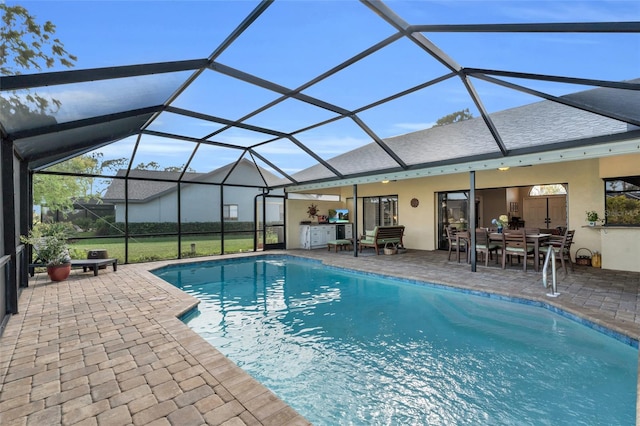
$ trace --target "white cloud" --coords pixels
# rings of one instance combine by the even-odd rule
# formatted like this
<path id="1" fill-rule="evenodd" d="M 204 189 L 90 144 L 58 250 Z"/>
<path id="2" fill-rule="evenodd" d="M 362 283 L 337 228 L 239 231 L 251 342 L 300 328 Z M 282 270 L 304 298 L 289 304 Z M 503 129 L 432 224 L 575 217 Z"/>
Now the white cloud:
<path id="1" fill-rule="evenodd" d="M 262 155 L 297 155 L 301 154 L 308 155 L 294 144 L 288 146 L 276 145 L 270 143 L 259 147 L 256 151 Z"/>
<path id="2" fill-rule="evenodd" d="M 396 128 L 405 131 L 418 131 L 427 129 L 432 127 L 437 123 L 433 122 L 428 123 L 424 122 L 421 122 L 423 123 L 398 123 L 394 124 L 394 128 Z"/>
<path id="3" fill-rule="evenodd" d="M 195 149 L 196 144 L 192 142 L 182 141 L 154 136 L 148 135 L 143 135 L 138 146 L 137 154 L 146 154 L 165 155 L 169 156 L 179 154 L 191 153 Z"/>

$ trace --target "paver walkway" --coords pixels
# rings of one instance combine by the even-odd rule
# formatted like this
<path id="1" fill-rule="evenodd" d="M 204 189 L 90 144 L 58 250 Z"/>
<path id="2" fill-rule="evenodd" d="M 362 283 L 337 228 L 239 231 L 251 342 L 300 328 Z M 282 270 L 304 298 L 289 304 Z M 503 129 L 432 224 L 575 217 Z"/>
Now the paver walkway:
<path id="1" fill-rule="evenodd" d="M 91 272 L 73 271 L 69 280 L 59 283 L 48 282 L 45 274 L 38 274 L 22 292 L 19 302 L 20 313 L 11 318 L 0 341 L 0 422 L 1 426 L 34 424 L 93 425 L 288 425 L 309 424 L 306 420 L 254 380 L 176 318 L 196 305 L 195 299 L 156 277 L 147 270 L 172 262 L 120 266 L 117 272 L 107 271 L 94 277 Z M 580 266 L 566 276 L 559 270 L 558 298 L 548 298 L 541 284 L 541 275 L 532 271 L 524 272 L 516 266 L 505 271 L 494 265 L 471 273 L 469 265 L 447 261 L 447 252 L 408 251 L 404 254 L 389 256 L 364 253 L 357 258 L 349 251 L 293 250 L 285 253 L 319 259 L 334 266 L 419 280 L 540 301 L 561 308 L 634 339 L 640 337 L 640 318 L 638 307 L 640 296 L 640 273 L 618 272 Z"/>
<path id="2" fill-rule="evenodd" d="M 11 317 L 0 342 L 0 425 L 197 425 L 307 425 L 307 421 L 176 318 L 197 304 L 197 300 L 152 275 L 146 270 L 155 265 L 122 265 L 117 272 L 106 271 L 94 277 L 92 272 L 73 271 L 68 280 L 58 283 L 49 282 L 45 274 L 38 274 L 23 291 L 19 300 L 20 313 Z"/>

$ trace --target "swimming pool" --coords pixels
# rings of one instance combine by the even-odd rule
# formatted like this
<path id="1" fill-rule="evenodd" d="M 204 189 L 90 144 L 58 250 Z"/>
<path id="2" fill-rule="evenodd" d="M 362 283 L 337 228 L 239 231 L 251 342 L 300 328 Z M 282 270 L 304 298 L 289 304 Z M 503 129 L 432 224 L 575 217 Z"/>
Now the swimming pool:
<path id="1" fill-rule="evenodd" d="M 318 263 L 289 257 L 265 257 L 187 264 L 159 269 L 155 274 L 202 300 L 197 313 L 185 319 L 190 327 L 316 425 L 359 424 L 635 424 L 637 354 L 636 348 L 542 308 L 492 299 L 426 285 L 327 268 Z"/>

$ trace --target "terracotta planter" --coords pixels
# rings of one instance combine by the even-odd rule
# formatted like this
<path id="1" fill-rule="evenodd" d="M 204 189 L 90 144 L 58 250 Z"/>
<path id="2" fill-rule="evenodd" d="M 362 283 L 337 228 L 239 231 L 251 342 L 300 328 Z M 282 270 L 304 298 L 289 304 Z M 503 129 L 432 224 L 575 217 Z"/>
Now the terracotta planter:
<path id="1" fill-rule="evenodd" d="M 47 266 L 47 271 L 49 278 L 53 281 L 63 281 L 67 279 L 70 273 L 71 269 L 71 264 L 69 263 L 67 264 L 51 266 Z"/>

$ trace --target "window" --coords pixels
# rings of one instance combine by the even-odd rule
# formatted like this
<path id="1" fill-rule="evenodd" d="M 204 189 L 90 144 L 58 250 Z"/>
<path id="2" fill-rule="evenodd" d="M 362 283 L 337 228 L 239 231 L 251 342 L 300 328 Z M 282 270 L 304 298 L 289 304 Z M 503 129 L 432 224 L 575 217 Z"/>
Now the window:
<path id="1" fill-rule="evenodd" d="M 629 225 L 640 226 L 640 176 L 632 176 L 605 180 L 605 188 L 606 204 L 605 219 L 607 225 Z"/>
<path id="2" fill-rule="evenodd" d="M 438 248 L 443 249 L 448 248 L 448 241 L 446 235 L 446 226 L 452 226 L 459 230 L 466 230 L 468 226 L 469 202 L 469 192 L 465 191 L 459 192 L 446 192 L 438 193 L 438 202 L 440 207 L 438 213 L 438 231 L 439 235 L 438 244 Z"/>
<path id="3" fill-rule="evenodd" d="M 398 204 L 397 195 L 391 196 L 369 197 L 363 197 L 363 225 L 365 230 L 370 230 L 377 226 L 381 226 L 398 225 Z"/>
<path id="4" fill-rule="evenodd" d="M 561 184 L 550 184 L 548 185 L 536 185 L 532 187 L 529 193 L 530 196 L 539 196 L 560 195 L 566 195 L 567 193 L 565 186 Z"/>
<path id="5" fill-rule="evenodd" d="M 223 206 L 224 220 L 238 220 L 238 205 L 236 204 L 226 204 Z"/>

